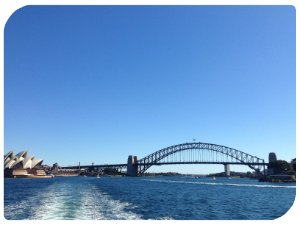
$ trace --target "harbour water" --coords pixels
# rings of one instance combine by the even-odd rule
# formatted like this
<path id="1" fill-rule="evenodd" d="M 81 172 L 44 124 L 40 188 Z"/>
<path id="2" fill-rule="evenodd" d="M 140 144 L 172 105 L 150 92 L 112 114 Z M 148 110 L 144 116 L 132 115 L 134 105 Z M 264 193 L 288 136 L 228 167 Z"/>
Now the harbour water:
<path id="1" fill-rule="evenodd" d="M 80 220 L 89 219 L 94 220 L 143 219 L 207 220 L 227 220 L 236 219 L 240 220 L 275 219 L 286 213 L 292 205 L 294 200 L 296 191 L 295 184 L 275 183 L 261 183 L 254 179 L 242 178 L 218 178 L 214 180 L 210 178 L 177 177 L 173 176 L 169 177 L 163 176 L 159 177 L 137 177 L 133 178 L 127 177 L 56 177 L 52 179 L 4 179 L 4 215 L 6 219 L 12 220 L 61 219 L 69 220 L 73 219 Z"/>

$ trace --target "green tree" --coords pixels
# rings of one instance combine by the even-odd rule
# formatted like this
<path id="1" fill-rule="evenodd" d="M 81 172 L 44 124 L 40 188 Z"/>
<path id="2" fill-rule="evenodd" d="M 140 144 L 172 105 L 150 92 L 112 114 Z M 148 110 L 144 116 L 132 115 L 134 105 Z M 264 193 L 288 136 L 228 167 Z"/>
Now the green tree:
<path id="1" fill-rule="evenodd" d="M 271 161 L 269 164 L 268 168 L 273 170 L 274 174 L 282 174 L 287 173 L 287 172 L 292 170 L 291 164 L 286 161 L 282 160 L 274 160 L 276 161 Z"/>

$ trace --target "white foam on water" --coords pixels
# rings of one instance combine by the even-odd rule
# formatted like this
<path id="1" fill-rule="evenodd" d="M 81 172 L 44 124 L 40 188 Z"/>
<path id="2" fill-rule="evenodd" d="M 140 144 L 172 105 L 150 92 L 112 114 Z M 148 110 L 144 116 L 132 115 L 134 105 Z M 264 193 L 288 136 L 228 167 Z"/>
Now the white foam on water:
<path id="1" fill-rule="evenodd" d="M 19 202 L 17 202 L 11 203 L 7 205 L 5 205 L 4 210 L 4 214 L 6 219 L 11 219 L 15 218 L 16 215 L 23 214 L 24 210 L 27 207 L 28 203 L 23 200 Z"/>
<path id="2" fill-rule="evenodd" d="M 80 191 L 81 198 L 79 199 L 80 203 L 78 208 L 76 212 L 75 219 L 84 220 L 103 219 L 105 219 L 105 215 L 97 209 L 102 206 L 100 206 L 98 202 L 96 194 L 91 190 L 86 190 L 91 188 L 89 185 L 87 188 Z"/>
<path id="3" fill-rule="evenodd" d="M 247 184 L 240 184 L 228 183 L 210 182 L 200 182 L 184 181 L 180 181 L 162 180 L 158 180 L 146 179 L 142 179 L 145 181 L 155 182 L 170 183 L 180 183 L 191 184 L 204 185 L 208 185 L 225 186 L 233 186 L 246 187 L 250 187 L 267 188 L 296 188 L 296 186 L 291 186 L 273 185 L 265 185 Z"/>
<path id="4" fill-rule="evenodd" d="M 14 218 L 27 219 L 42 219 L 57 218 L 55 219 L 63 218 L 62 212 L 60 211 L 63 207 L 62 202 L 57 200 L 57 193 L 54 191 L 57 185 L 53 184 L 44 189 L 41 189 L 34 195 L 30 197 L 22 199 L 20 202 L 16 202 L 5 206 L 5 214 L 7 218 L 16 219 Z M 55 210 L 55 212 L 52 211 Z"/>
<path id="5" fill-rule="evenodd" d="M 174 218 L 167 216 L 166 217 L 162 217 L 157 219 L 158 220 L 174 220 Z"/>
<path id="6" fill-rule="evenodd" d="M 133 209 L 135 206 L 127 202 L 120 202 L 122 201 L 112 199 L 110 196 L 91 185 L 84 189 L 82 193 L 81 204 L 76 214 L 76 219 L 89 219 L 104 220 L 109 219 L 116 220 L 120 219 L 121 220 L 128 220 L 141 219 L 140 216 L 132 212 L 124 210 L 127 208 Z"/>
<path id="7" fill-rule="evenodd" d="M 69 217 L 66 217 L 66 212 L 67 210 L 65 204 L 70 198 L 70 194 L 69 196 L 67 191 L 69 187 L 64 185 L 65 184 L 54 184 L 50 186 L 47 189 L 42 191 L 40 195 L 34 197 L 36 198 L 40 198 L 41 202 L 39 206 L 33 205 L 31 206 L 35 209 L 34 210 L 30 219 L 38 220 L 65 219 L 73 219 Z"/>
<path id="8" fill-rule="evenodd" d="M 140 216 L 132 212 L 126 210 L 125 208 L 134 209 L 133 205 L 127 202 L 123 202 L 113 199 L 107 194 L 102 192 L 91 184 L 86 183 L 81 186 L 75 187 L 70 184 L 59 183 L 59 184 L 52 185 L 36 196 L 34 196 L 34 199 L 40 198 L 40 203 L 37 207 L 31 200 L 30 204 L 33 208 L 32 216 L 27 219 L 50 220 L 74 220 L 72 219 L 81 220 L 106 220 L 110 219 L 115 220 L 121 219 L 122 220 L 128 220 L 141 219 Z"/>

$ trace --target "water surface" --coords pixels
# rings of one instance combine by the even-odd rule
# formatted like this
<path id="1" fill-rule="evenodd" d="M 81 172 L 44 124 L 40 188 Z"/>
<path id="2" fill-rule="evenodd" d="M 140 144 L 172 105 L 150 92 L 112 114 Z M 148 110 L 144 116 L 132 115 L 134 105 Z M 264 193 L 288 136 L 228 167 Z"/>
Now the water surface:
<path id="1" fill-rule="evenodd" d="M 239 179 L 218 178 L 214 180 L 210 178 L 175 177 L 103 177 L 99 178 L 93 177 L 57 177 L 53 179 L 4 179 L 4 214 L 6 219 L 22 220 L 27 219 L 31 220 L 42 219 L 102 219 L 106 220 L 129 219 L 164 219 L 187 220 L 225 220 L 238 219 L 242 220 L 265 219 L 275 219 L 286 213 L 293 203 L 296 191 L 295 184 L 289 184 L 261 183 L 254 179 L 243 178 Z"/>

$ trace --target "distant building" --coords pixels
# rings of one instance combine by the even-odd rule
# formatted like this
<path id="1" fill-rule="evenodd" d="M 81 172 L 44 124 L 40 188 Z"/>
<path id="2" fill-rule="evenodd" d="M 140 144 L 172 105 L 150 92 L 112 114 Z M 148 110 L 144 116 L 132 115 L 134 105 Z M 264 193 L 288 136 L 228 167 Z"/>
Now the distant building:
<path id="1" fill-rule="evenodd" d="M 296 158 L 294 158 L 293 160 L 292 158 L 291 165 L 294 171 L 296 171 Z"/>
<path id="2" fill-rule="evenodd" d="M 274 152 L 270 152 L 269 155 L 269 163 L 273 161 L 276 161 L 277 159 L 277 157 L 275 153 Z"/>
<path id="3" fill-rule="evenodd" d="M 45 171 L 41 164 L 42 164 L 43 160 L 41 159 L 37 159 L 36 160 L 34 156 L 29 156 L 26 150 L 19 153 L 15 156 L 12 150 L 6 155 L 4 157 L 4 176 L 7 177 L 25 177 L 42 176 L 46 176 Z"/>

